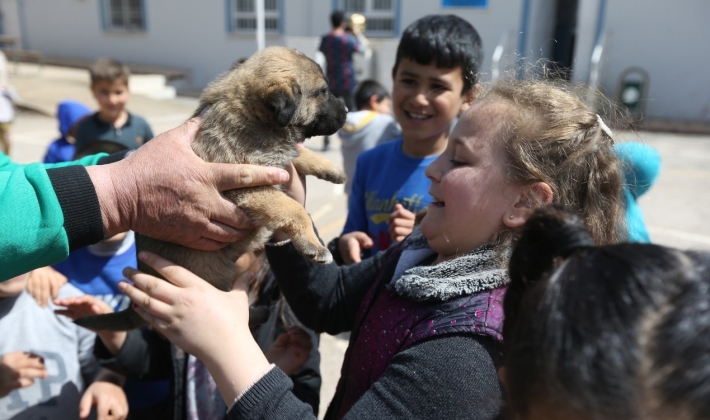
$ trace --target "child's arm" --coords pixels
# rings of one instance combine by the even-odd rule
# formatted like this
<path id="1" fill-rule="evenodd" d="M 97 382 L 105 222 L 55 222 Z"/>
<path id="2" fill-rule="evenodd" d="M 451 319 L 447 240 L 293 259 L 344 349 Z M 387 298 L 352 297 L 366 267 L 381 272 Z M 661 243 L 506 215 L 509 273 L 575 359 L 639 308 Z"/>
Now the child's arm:
<path id="1" fill-rule="evenodd" d="M 99 419 L 123 420 L 127 417 L 129 409 L 125 393 L 122 388 L 125 378 L 121 375 L 104 368 L 98 375 L 95 381 L 86 389 L 80 401 L 79 408 L 79 416 L 82 420 L 88 417 L 93 406 L 96 406 L 96 418 Z"/>
<path id="2" fill-rule="evenodd" d="M 392 249 L 380 253 L 357 264 L 339 267 L 334 263 L 323 265 L 313 263 L 300 255 L 291 243 L 280 246 L 266 246 L 266 255 L 281 290 L 298 319 L 307 327 L 318 333 L 325 332 L 332 334 L 348 331 L 352 328 L 359 307 L 367 292 L 373 284 L 379 271 Z"/>
<path id="3" fill-rule="evenodd" d="M 66 309 L 59 309 L 54 311 L 58 314 L 66 316 L 74 320 L 88 316 L 112 313 L 113 309 L 106 303 L 95 297 L 90 295 L 84 295 L 55 300 L 55 305 L 66 307 Z M 126 340 L 127 332 L 123 331 L 96 331 L 97 335 L 109 351 L 114 355 L 118 354 Z"/>

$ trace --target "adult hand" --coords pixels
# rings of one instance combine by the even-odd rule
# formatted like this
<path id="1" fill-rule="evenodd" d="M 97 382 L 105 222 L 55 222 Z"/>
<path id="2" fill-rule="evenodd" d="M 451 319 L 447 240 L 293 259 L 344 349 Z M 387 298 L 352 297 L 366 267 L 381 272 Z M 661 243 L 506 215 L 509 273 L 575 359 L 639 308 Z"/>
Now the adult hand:
<path id="1" fill-rule="evenodd" d="M 57 299 L 54 301 L 55 305 L 66 308 L 54 310 L 56 314 L 63 315 L 68 317 L 73 320 L 90 316 L 100 315 L 114 312 L 112 307 L 105 302 L 91 295 L 82 295 L 80 296 L 70 297 L 63 299 Z M 95 331 L 97 335 L 109 352 L 114 355 L 118 354 L 124 343 L 127 337 L 127 332 L 123 331 L 116 331 L 101 330 Z"/>
<path id="2" fill-rule="evenodd" d="M 195 154 L 190 146 L 198 131 L 199 119 L 192 119 L 181 126 L 159 135 L 121 161 L 107 165 L 90 166 L 87 170 L 96 190 L 101 207 L 105 236 L 110 236 L 130 229 L 154 238 L 202 250 L 217 250 L 245 236 L 245 230 L 254 228 L 247 217 L 235 204 L 224 197 L 220 192 L 238 188 L 285 183 L 288 179 L 288 173 L 280 169 L 247 165 L 206 163 Z"/>
<path id="3" fill-rule="evenodd" d="M 7 396 L 9 393 L 16 389 L 30 386 L 34 383 L 34 379 L 47 377 L 48 373 L 44 364 L 44 360 L 40 356 L 26 352 L 11 352 L 0 357 L 0 398 Z"/>
<path id="4" fill-rule="evenodd" d="M 226 404 L 231 405 L 236 398 L 271 369 L 269 363 L 254 340 L 248 327 L 249 306 L 246 288 L 255 274 L 248 269 L 238 279 L 234 289 L 229 292 L 222 292 L 189 271 L 151 253 L 141 252 L 138 257 L 168 281 L 128 268 L 124 269 L 124 275 L 135 284 L 120 281 L 119 289 L 133 300 L 136 312 L 148 322 L 152 328 L 166 337 L 174 344 L 203 362 L 215 381 Z"/>
<path id="5" fill-rule="evenodd" d="M 67 282 L 67 278 L 62 274 L 52 268 L 48 266 L 33 270 L 29 274 L 26 288 L 28 292 L 36 301 L 39 306 L 46 307 L 50 298 L 56 299 L 62 286 Z"/>
<path id="6" fill-rule="evenodd" d="M 361 261 L 361 249 L 370 249 L 375 244 L 365 232 L 355 231 L 341 235 L 338 241 L 338 248 L 345 265 L 350 265 Z"/>
<path id="7" fill-rule="evenodd" d="M 282 370 L 286 375 L 290 376 L 306 363 L 308 359 L 313 346 L 310 335 L 300 327 L 295 326 L 288 329 L 288 331 L 279 335 L 266 352 L 266 357 L 269 362 L 274 364 Z"/>
<path id="8" fill-rule="evenodd" d="M 416 215 L 412 212 L 406 209 L 403 205 L 398 203 L 395 206 L 387 221 L 389 229 L 389 233 L 391 240 L 395 243 L 401 242 L 404 239 L 412 232 L 414 228 Z"/>
<path id="9" fill-rule="evenodd" d="M 129 410 L 127 399 L 123 389 L 118 384 L 97 379 L 85 391 L 80 401 L 79 408 L 79 417 L 83 419 L 87 418 L 91 412 L 91 407 L 96 406 L 96 420 L 122 420 L 127 418 Z"/>

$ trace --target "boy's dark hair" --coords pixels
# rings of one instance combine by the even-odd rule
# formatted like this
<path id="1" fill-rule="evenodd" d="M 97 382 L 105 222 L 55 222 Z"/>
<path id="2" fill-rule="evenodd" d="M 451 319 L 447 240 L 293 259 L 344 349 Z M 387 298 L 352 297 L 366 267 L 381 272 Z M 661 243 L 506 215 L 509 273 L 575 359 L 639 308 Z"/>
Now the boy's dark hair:
<path id="1" fill-rule="evenodd" d="M 422 65 L 434 63 L 437 67 L 451 69 L 460 67 L 463 73 L 464 85 L 462 93 L 466 92 L 478 82 L 478 74 L 483 58 L 482 42 L 477 31 L 470 23 L 455 15 L 429 15 L 417 20 L 406 28 L 399 43 L 392 73 L 394 78 L 400 62 L 404 58 L 412 60 Z"/>
<path id="2" fill-rule="evenodd" d="M 340 26 L 344 20 L 344 14 L 341 10 L 337 10 L 333 12 L 332 13 L 330 17 L 332 28 L 336 28 Z"/>
<path id="3" fill-rule="evenodd" d="M 504 323 L 506 386 L 514 414 L 524 417 L 535 404 L 542 403 L 566 417 L 613 420 L 658 418 L 707 419 L 710 412 L 710 260 L 709 253 L 685 252 L 655 245 L 631 243 L 595 246 L 577 215 L 552 207 L 537 210 L 525 224 L 521 238 L 514 248 L 509 267 L 511 282 L 504 301 L 505 319 Z"/>
<path id="4" fill-rule="evenodd" d="M 72 160 L 77 160 L 87 156 L 102 153 L 112 154 L 128 150 L 128 147 L 120 143 L 104 140 L 95 140 L 89 142 L 77 149 Z"/>
<path id="5" fill-rule="evenodd" d="M 127 86 L 130 75 L 130 70 L 128 66 L 117 60 L 109 58 L 100 58 L 91 65 L 89 69 L 91 80 L 91 86 L 100 81 L 107 81 L 112 83 L 116 81 L 123 81 Z"/>
<path id="6" fill-rule="evenodd" d="M 379 103 L 386 98 L 390 96 L 385 87 L 375 80 L 363 80 L 360 84 L 355 93 L 355 103 L 358 110 L 361 110 L 369 104 L 370 99 L 374 94 L 377 98 L 377 102 Z"/>

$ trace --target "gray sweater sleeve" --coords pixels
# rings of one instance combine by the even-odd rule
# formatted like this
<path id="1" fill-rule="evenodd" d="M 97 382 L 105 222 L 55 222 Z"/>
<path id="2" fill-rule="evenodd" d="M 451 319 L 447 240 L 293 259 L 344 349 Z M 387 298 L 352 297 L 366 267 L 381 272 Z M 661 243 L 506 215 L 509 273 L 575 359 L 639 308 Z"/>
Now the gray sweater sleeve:
<path id="1" fill-rule="evenodd" d="M 484 337 L 454 335 L 438 337 L 418 344 L 396 355 L 383 374 L 352 408 L 346 415 L 344 419 L 440 419 L 444 420 L 463 419 L 473 419 L 490 420 L 498 418 L 502 394 L 496 371 L 501 358 L 491 339 Z M 290 391 L 292 383 L 279 369 L 272 369 L 237 401 L 228 412 L 228 419 L 315 419 L 308 405 L 297 400 Z"/>

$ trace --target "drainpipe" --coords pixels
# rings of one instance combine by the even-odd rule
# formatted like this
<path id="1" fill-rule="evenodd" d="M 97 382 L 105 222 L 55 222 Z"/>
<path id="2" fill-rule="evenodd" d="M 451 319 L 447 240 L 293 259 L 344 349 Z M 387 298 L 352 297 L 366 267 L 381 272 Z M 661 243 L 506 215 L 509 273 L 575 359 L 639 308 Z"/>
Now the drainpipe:
<path id="1" fill-rule="evenodd" d="M 17 0 L 17 9 L 19 24 L 21 42 L 22 48 L 27 50 L 30 49 L 29 39 L 27 31 L 27 27 L 25 14 L 24 7 L 24 0 Z"/>
<path id="2" fill-rule="evenodd" d="M 265 9 L 264 0 L 256 0 L 256 29 L 257 47 L 257 51 L 261 50 L 265 48 Z"/>

